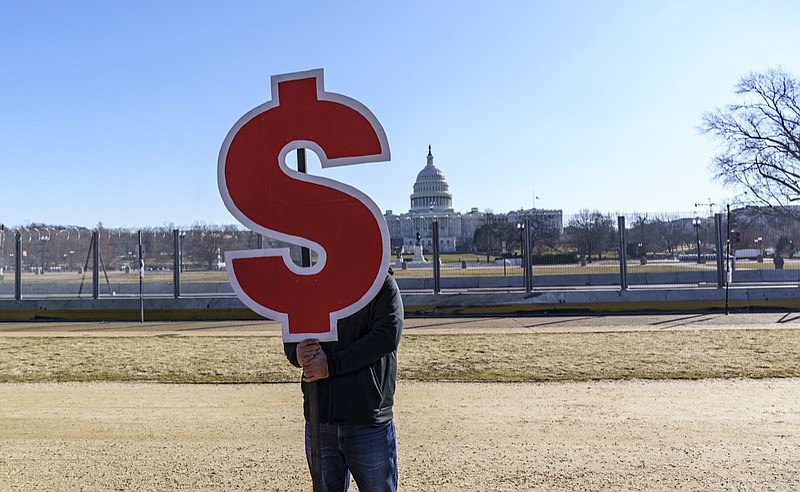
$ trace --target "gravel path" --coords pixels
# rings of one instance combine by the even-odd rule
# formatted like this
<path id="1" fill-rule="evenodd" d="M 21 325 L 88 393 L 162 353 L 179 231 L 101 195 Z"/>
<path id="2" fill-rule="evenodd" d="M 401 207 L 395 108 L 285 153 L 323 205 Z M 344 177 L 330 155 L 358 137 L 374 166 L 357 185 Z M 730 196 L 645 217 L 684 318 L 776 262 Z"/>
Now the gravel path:
<path id="1" fill-rule="evenodd" d="M 521 490 L 800 490 L 800 379 L 763 380 L 637 381 L 574 383 L 425 383 L 400 381 L 396 406 L 402 489 L 418 491 Z M 183 385 L 128 383 L 0 384 L 0 491 L 217 490 L 310 491 L 301 442 L 300 394 L 297 384 L 227 385 Z"/>

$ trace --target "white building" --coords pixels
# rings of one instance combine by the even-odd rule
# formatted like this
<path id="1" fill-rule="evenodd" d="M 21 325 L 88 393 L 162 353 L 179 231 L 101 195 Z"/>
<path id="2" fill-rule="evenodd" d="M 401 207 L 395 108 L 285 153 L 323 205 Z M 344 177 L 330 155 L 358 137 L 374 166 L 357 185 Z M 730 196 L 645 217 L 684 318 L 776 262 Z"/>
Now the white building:
<path id="1" fill-rule="evenodd" d="M 432 242 L 431 225 L 435 220 L 439 225 L 439 239 L 441 253 L 466 252 L 473 252 L 473 238 L 476 230 L 486 222 L 486 213 L 479 211 L 476 207 L 463 214 L 454 211 L 449 186 L 442 171 L 434 165 L 432 152 L 430 145 L 426 165 L 418 174 L 410 198 L 411 206 L 408 213 L 394 214 L 391 210 L 387 210 L 384 215 L 390 232 L 393 253 L 412 253 L 418 236 L 424 252 L 428 253 L 432 252 Z M 563 229 L 561 210 L 546 210 L 537 209 L 526 211 L 517 211 L 506 214 L 497 214 L 510 222 L 515 221 L 527 213 L 545 214 L 553 223 L 558 225 L 559 232 Z"/>

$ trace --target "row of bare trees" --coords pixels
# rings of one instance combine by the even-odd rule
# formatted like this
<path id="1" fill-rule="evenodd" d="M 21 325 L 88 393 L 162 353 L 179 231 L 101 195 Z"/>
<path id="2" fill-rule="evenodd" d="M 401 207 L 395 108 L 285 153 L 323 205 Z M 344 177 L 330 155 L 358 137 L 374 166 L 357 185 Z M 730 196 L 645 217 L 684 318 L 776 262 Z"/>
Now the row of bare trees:
<path id="1" fill-rule="evenodd" d="M 715 253 L 717 232 L 714 218 L 674 213 L 650 214 L 639 213 L 626 216 L 626 256 L 633 258 L 640 258 L 657 256 L 672 257 L 681 253 L 695 253 L 699 241 L 701 254 Z M 618 255 L 618 230 L 616 217 L 594 210 L 581 211 L 570 218 L 562 233 L 548 221 L 530 217 L 532 250 L 535 255 L 557 254 L 570 252 L 590 260 L 594 258 L 601 259 L 610 253 Z M 723 217 L 722 230 L 723 240 L 727 239 L 726 229 L 730 226 L 737 233 L 738 241 L 731 246 L 735 249 L 758 248 L 768 251 L 772 250 L 788 255 L 795 251 L 795 244 L 800 236 L 800 220 L 789 218 L 785 212 L 777 212 L 771 207 L 747 207 L 733 211 L 730 225 L 727 216 Z M 522 231 L 514 224 L 506 223 L 503 217 L 489 221 L 475 232 L 474 244 L 479 253 L 498 256 L 518 254 L 522 248 Z"/>
<path id="2" fill-rule="evenodd" d="M 701 254 L 716 253 L 716 225 L 713 217 L 686 216 L 674 213 L 654 214 L 634 214 L 626 218 L 626 253 L 629 257 L 640 258 L 650 255 L 674 256 L 682 252 L 694 253 L 699 240 Z M 721 233 L 724 242 L 729 239 L 728 228 L 735 234 L 736 239 L 731 239 L 733 249 L 760 249 L 790 255 L 796 251 L 795 245 L 800 235 L 800 221 L 784 208 L 777 210 L 773 207 L 746 207 L 734 210 L 730 218 L 723 216 Z M 605 251 L 617 249 L 617 225 L 610 215 L 604 215 L 599 212 L 584 210 L 571 219 L 565 233 L 563 246 L 575 248 L 579 253 L 600 258 Z"/>
<path id="3" fill-rule="evenodd" d="M 664 213 L 651 216 L 647 214 L 634 214 L 626 219 L 626 254 L 631 257 L 644 257 L 648 255 L 657 255 L 674 256 L 680 251 L 692 249 L 699 235 L 704 252 L 712 252 L 715 247 L 715 225 L 711 218 L 699 221 L 699 230 L 695 230 L 693 217 L 684 217 L 679 214 Z M 618 242 L 618 230 L 616 220 L 609 215 L 597 211 L 583 210 L 569 220 L 561 247 L 572 248 L 580 255 L 590 259 L 595 255 L 600 260 L 607 251 L 616 251 Z"/>
<path id="4" fill-rule="evenodd" d="M 259 240 L 255 234 L 234 225 L 219 225 L 200 223 L 179 230 L 171 226 L 136 229 L 122 228 L 106 228 L 101 223 L 94 229 L 82 227 L 33 224 L 23 227 L 1 230 L 0 235 L 0 268 L 11 269 L 15 266 L 16 237 L 19 233 L 23 268 L 39 272 L 79 270 L 91 264 L 92 233 L 97 232 L 100 258 L 105 268 L 115 270 L 128 266 L 133 267 L 138 261 L 139 232 L 148 268 L 169 270 L 174 266 L 175 238 L 174 230 L 178 230 L 178 236 L 181 267 L 185 269 L 210 269 L 219 267 L 225 251 L 237 249 L 255 249 Z"/>
<path id="5" fill-rule="evenodd" d="M 101 258 L 106 268 L 115 270 L 137 265 L 139 230 L 105 228 L 101 224 L 95 229 L 34 224 L 26 227 L 0 230 L 0 268 L 11 269 L 15 264 L 15 238 L 18 232 L 21 240 L 23 268 L 46 272 L 54 270 L 78 270 L 89 265 L 92 233 L 97 232 Z M 517 223 L 509 223 L 505 216 L 489 214 L 486 224 L 478 228 L 474 236 L 475 252 L 493 256 L 514 256 L 522 253 L 524 234 L 529 233 L 533 255 L 573 254 L 577 257 L 602 259 L 604 255 L 617 254 L 618 236 L 616 217 L 598 211 L 584 210 L 570 217 L 563 231 L 545 216 L 533 214 L 527 217 L 527 230 Z M 716 230 L 713 218 L 699 218 L 685 215 L 686 214 L 633 214 L 626 218 L 626 255 L 632 258 L 675 255 L 682 252 L 693 252 L 699 239 L 702 253 L 713 253 L 716 246 Z M 280 246 L 238 226 L 196 223 L 178 231 L 180 257 L 179 262 L 182 269 L 212 269 L 221 267 L 225 251 Z M 800 220 L 790 218 L 768 207 L 747 207 L 735 211 L 730 226 L 735 229 L 740 242 L 733 247 L 771 249 L 787 256 L 793 254 L 800 238 Z M 170 270 L 174 266 L 175 228 L 171 226 L 140 229 L 146 263 L 149 268 Z"/>
<path id="6" fill-rule="evenodd" d="M 519 254 L 523 248 L 524 235 L 526 230 L 522 223 L 508 221 L 505 216 L 488 213 L 485 224 L 476 229 L 473 239 L 473 246 L 477 252 L 481 252 L 487 255 L 487 260 L 492 255 L 510 255 Z M 557 249 L 560 243 L 561 231 L 545 214 L 534 211 L 527 216 L 527 231 L 531 239 L 531 249 L 534 254 L 540 254 Z"/>

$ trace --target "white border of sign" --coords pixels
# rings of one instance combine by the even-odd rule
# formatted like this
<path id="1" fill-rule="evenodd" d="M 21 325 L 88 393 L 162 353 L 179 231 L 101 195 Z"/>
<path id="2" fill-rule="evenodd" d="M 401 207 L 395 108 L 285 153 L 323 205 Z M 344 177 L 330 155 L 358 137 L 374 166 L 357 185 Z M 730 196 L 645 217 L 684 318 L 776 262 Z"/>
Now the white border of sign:
<path id="1" fill-rule="evenodd" d="M 281 257 L 289 270 L 298 275 L 314 275 L 324 270 L 328 255 L 322 245 L 298 236 L 294 236 L 266 228 L 252 221 L 236 207 L 228 192 L 225 176 L 226 156 L 233 138 L 242 127 L 255 117 L 279 105 L 278 83 L 286 81 L 316 77 L 317 95 L 319 100 L 332 101 L 352 108 L 365 117 L 371 124 L 380 142 L 381 153 L 368 156 L 328 159 L 322 148 L 312 141 L 292 141 L 280 151 L 278 165 L 283 172 L 295 179 L 333 188 L 356 198 L 370 210 L 378 223 L 382 239 L 382 264 L 388 268 L 390 257 L 390 238 L 386 222 L 377 204 L 361 191 L 353 187 L 332 179 L 306 174 L 290 169 L 286 163 L 286 158 L 290 152 L 300 148 L 310 149 L 318 155 L 322 168 L 334 167 L 390 160 L 390 150 L 385 131 L 373 113 L 361 103 L 346 96 L 324 91 L 324 69 L 305 71 L 271 76 L 272 100 L 253 108 L 235 123 L 224 139 L 218 159 L 218 187 L 225 206 L 238 221 L 256 233 L 313 250 L 317 252 L 318 262 L 310 268 L 302 268 L 291 261 L 289 248 L 273 248 L 254 250 L 228 251 L 225 255 L 229 278 L 234 291 L 246 306 L 262 316 L 281 322 L 284 342 L 298 342 L 308 338 L 317 338 L 322 341 L 334 341 L 338 339 L 337 321 L 355 313 L 365 306 L 377 295 L 383 284 L 386 272 L 382 269 L 366 293 L 355 303 L 343 309 L 330 313 L 330 331 L 319 335 L 293 334 L 289 332 L 288 314 L 266 308 L 248 296 L 241 287 L 232 271 L 232 259 L 275 256 Z"/>

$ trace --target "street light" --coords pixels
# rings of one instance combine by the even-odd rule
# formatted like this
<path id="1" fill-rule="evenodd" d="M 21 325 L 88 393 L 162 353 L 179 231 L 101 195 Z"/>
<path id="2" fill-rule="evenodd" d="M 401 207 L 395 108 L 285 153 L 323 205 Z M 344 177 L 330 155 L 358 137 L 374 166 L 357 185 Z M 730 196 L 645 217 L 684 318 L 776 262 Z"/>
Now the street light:
<path id="1" fill-rule="evenodd" d="M 524 222 L 516 224 L 524 238 L 522 242 L 523 254 L 522 262 L 523 268 L 524 281 L 526 292 L 531 292 L 533 286 L 532 269 L 532 256 L 530 246 L 530 225 L 529 218 L 525 217 Z"/>
<path id="2" fill-rule="evenodd" d="M 418 235 L 422 231 L 421 237 L 430 236 L 431 232 L 428 226 L 428 217 L 422 216 L 417 217 L 416 224 L 416 228 Z M 424 241 L 420 240 L 421 250 L 424 254 Z M 424 223 L 421 228 L 420 223 Z"/>
<path id="3" fill-rule="evenodd" d="M 759 257 L 759 262 L 762 261 L 763 257 L 763 238 L 761 237 L 757 237 L 754 241 L 755 247 L 759 250 L 758 259 Z"/>
<path id="4" fill-rule="evenodd" d="M 37 240 L 40 242 L 41 248 L 39 274 L 44 274 L 45 270 L 45 263 L 44 259 L 45 247 L 45 243 L 50 240 L 50 233 L 49 229 L 45 227 L 43 231 L 46 231 L 46 235 L 44 234 L 36 228 L 32 228 L 32 230 L 36 231 L 38 236 Z"/>
<path id="5" fill-rule="evenodd" d="M 701 223 L 701 218 L 695 217 L 692 221 L 692 225 L 694 226 L 696 233 L 697 257 L 697 263 L 700 264 L 705 262 L 704 259 L 701 259 L 700 250 L 700 244 L 699 231 Z"/>

